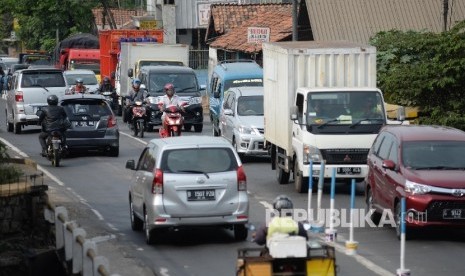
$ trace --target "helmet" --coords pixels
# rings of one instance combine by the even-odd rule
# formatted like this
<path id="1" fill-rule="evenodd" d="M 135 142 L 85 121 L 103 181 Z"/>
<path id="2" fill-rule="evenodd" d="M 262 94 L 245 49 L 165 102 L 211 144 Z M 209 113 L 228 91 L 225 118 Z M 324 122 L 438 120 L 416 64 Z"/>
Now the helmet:
<path id="1" fill-rule="evenodd" d="M 281 212 L 281 210 L 286 209 L 293 209 L 293 204 L 291 200 L 288 196 L 284 195 L 279 195 L 278 198 L 277 196 L 273 202 L 273 208 L 278 211 Z"/>
<path id="2" fill-rule="evenodd" d="M 132 84 L 133 88 L 139 89 L 141 82 L 138 78 L 134 78 L 136 79 L 133 79 Z"/>
<path id="3" fill-rule="evenodd" d="M 106 83 L 110 83 L 110 81 L 109 77 L 104 77 L 103 82 Z"/>
<path id="4" fill-rule="evenodd" d="M 164 86 L 164 90 L 167 95 L 172 96 L 173 96 L 175 92 L 174 85 L 172 83 L 168 83 Z"/>
<path id="5" fill-rule="evenodd" d="M 77 78 L 76 81 L 76 83 L 78 83 L 82 84 L 83 83 L 83 79 L 81 78 Z"/>
<path id="6" fill-rule="evenodd" d="M 48 105 L 57 105 L 58 103 L 58 97 L 55 95 L 51 95 L 47 97 L 47 101 Z"/>

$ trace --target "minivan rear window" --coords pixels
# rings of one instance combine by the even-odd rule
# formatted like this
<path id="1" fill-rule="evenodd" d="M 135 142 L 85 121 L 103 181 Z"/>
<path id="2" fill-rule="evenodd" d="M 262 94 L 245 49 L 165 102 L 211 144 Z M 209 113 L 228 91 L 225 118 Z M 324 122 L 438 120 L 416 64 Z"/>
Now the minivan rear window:
<path id="1" fill-rule="evenodd" d="M 60 71 L 49 72 L 43 71 L 34 71 L 30 72 L 23 72 L 21 80 L 21 87 L 25 88 L 30 87 L 65 87 L 65 81 L 63 75 Z"/>
<path id="2" fill-rule="evenodd" d="M 111 115 L 111 110 L 105 102 L 101 100 L 80 100 L 78 101 L 66 101 L 61 104 L 64 107 L 65 111 L 69 117 L 85 115 L 92 116 L 106 116 Z"/>
<path id="3" fill-rule="evenodd" d="M 236 170 L 238 165 L 235 156 L 231 149 L 227 148 L 191 148 L 187 149 L 166 150 L 163 156 L 161 168 L 164 171 L 174 173 L 212 173 Z"/>

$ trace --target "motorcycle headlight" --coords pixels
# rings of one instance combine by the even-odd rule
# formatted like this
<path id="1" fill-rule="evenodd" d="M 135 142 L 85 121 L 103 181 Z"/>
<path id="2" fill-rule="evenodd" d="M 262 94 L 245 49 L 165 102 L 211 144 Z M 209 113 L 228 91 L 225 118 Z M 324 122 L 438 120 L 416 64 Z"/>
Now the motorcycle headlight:
<path id="1" fill-rule="evenodd" d="M 201 102 L 201 97 L 193 97 L 189 99 L 189 103 L 188 103 L 189 105 L 196 104 L 200 104 Z"/>
<path id="2" fill-rule="evenodd" d="M 417 183 L 407 180 L 406 181 L 404 191 L 405 189 L 405 191 L 415 195 L 427 194 L 428 193 L 431 191 L 431 187 L 427 185 Z"/>
<path id="3" fill-rule="evenodd" d="M 309 161 L 313 161 L 315 163 L 320 163 L 323 159 L 321 153 L 321 151 L 316 147 L 304 144 L 303 147 L 303 163 L 307 164 L 311 162 Z"/>
<path id="4" fill-rule="evenodd" d="M 148 101 L 152 104 L 158 104 L 160 101 L 159 97 L 148 97 Z"/>
<path id="5" fill-rule="evenodd" d="M 243 134 L 249 134 L 253 133 L 253 129 L 251 127 L 245 126 L 240 126 L 239 128 L 239 132 Z"/>

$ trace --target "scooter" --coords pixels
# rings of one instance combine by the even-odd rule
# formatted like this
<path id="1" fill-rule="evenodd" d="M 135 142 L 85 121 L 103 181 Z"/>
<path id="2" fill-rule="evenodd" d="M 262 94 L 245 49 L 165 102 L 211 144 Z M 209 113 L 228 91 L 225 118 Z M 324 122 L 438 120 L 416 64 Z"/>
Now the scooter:
<path id="1" fill-rule="evenodd" d="M 181 135 L 181 129 L 183 125 L 184 120 L 182 114 L 181 115 L 182 110 L 180 107 L 176 106 L 172 105 L 174 106 L 168 106 L 165 110 L 166 114 L 164 118 L 164 122 L 165 128 L 163 128 L 163 126 L 159 129 L 159 133 L 161 138 L 172 137 Z M 181 105 L 186 105 L 186 102 Z"/>
<path id="2" fill-rule="evenodd" d="M 52 162 L 52 166 L 57 167 L 59 167 L 61 159 L 64 153 L 63 149 L 62 140 L 62 135 L 63 135 L 60 131 L 56 131 L 54 130 L 49 133 L 46 144 L 47 144 L 47 153 L 46 157 Z"/>
<path id="3" fill-rule="evenodd" d="M 105 91 L 100 94 L 103 95 L 105 99 L 110 105 L 111 109 L 114 110 L 116 109 L 118 103 L 117 101 L 116 92 Z"/>
<path id="4" fill-rule="evenodd" d="M 134 136 L 138 136 L 139 133 L 140 138 L 143 138 L 146 125 L 147 116 L 146 115 L 146 108 L 143 104 L 143 102 L 138 100 L 134 102 L 134 104 L 132 108 L 132 122 L 129 124 Z"/>

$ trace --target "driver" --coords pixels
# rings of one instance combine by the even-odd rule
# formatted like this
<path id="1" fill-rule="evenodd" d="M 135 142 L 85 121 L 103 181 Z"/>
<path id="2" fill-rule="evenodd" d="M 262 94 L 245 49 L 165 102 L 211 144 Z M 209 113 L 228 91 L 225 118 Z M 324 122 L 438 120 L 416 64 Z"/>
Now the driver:
<path id="1" fill-rule="evenodd" d="M 176 106 L 180 108 L 182 110 L 184 110 L 181 104 L 180 98 L 175 94 L 175 89 L 173 84 L 172 83 L 168 83 L 164 86 L 164 90 L 165 94 L 162 98 L 160 103 L 159 104 L 160 111 L 164 112 L 163 113 L 161 117 L 163 128 L 166 129 L 165 123 L 164 118 L 165 120 L 166 113 L 165 111 L 167 107 L 172 106 Z"/>
<path id="2" fill-rule="evenodd" d="M 84 86 L 82 78 L 77 78 L 76 80 L 76 84 L 70 89 L 70 93 L 72 94 L 76 94 L 80 93 L 83 94 L 87 92 L 87 90 L 86 86 Z"/>
<path id="3" fill-rule="evenodd" d="M 42 131 L 39 135 L 39 141 L 42 148 L 42 152 L 41 155 L 45 157 L 47 156 L 47 147 L 46 140 L 50 132 L 54 130 L 58 130 L 61 132 L 62 142 L 65 149 L 67 148 L 66 143 L 66 137 L 64 133 L 68 127 L 64 123 L 65 119 L 67 118 L 67 114 L 62 106 L 58 106 L 58 97 L 55 95 L 49 95 L 47 99 L 48 106 L 37 112 L 39 117 L 39 123 L 42 127 Z"/>

